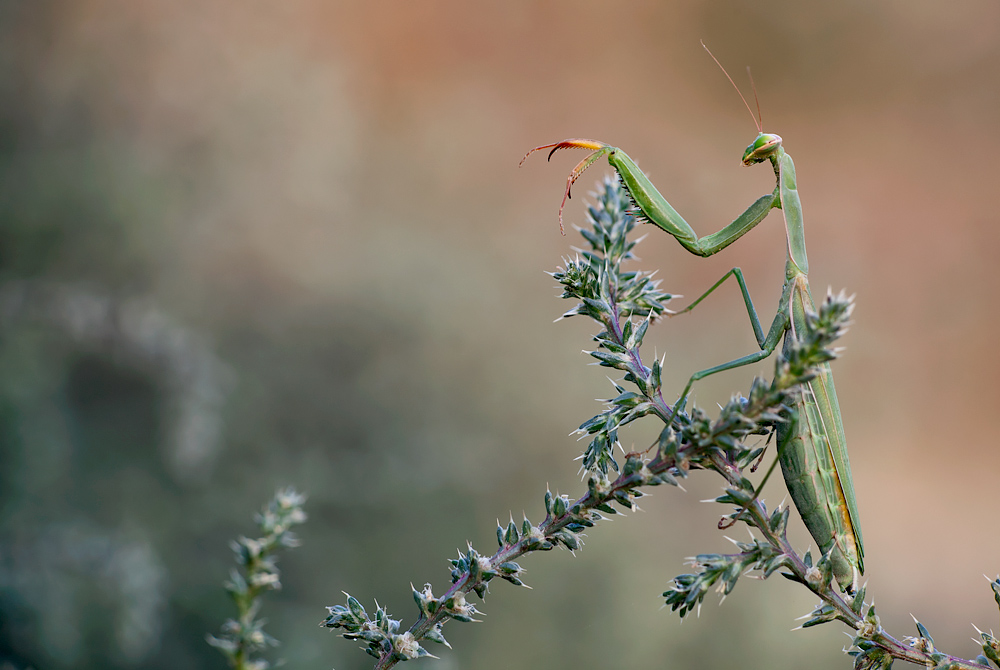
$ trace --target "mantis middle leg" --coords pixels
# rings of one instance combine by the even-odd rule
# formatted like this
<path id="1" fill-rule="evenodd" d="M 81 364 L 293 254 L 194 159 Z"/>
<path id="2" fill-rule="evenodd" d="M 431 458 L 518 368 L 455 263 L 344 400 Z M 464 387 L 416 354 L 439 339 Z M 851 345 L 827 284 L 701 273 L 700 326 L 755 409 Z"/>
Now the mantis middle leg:
<path id="1" fill-rule="evenodd" d="M 734 276 L 738 282 L 757 342 L 761 350 L 719 365 L 695 372 L 690 378 L 682 393 L 676 402 L 669 423 L 685 405 L 692 386 L 695 382 L 717 373 L 756 363 L 769 357 L 775 350 L 789 324 L 788 300 L 793 282 L 786 282 L 783 291 L 778 310 L 766 335 L 762 328 L 740 268 L 736 267 L 728 272 L 703 294 L 678 314 L 689 312 L 726 281 L 730 276 Z"/>

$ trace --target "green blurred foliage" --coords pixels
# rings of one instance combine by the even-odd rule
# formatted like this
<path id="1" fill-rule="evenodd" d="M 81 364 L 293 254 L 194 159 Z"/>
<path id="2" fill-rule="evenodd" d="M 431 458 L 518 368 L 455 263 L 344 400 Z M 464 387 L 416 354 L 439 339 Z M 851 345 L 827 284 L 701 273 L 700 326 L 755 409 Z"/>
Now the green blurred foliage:
<path id="1" fill-rule="evenodd" d="M 278 487 L 292 484 L 309 495 L 302 547 L 281 560 L 284 589 L 264 605 L 280 655 L 297 667 L 367 668 L 368 657 L 316 626 L 343 590 L 410 620 L 410 582 L 444 584 L 454 548 L 491 539 L 496 517 L 537 515 L 544 486 L 573 494 L 578 446 L 567 436 L 613 388 L 579 353 L 590 335 L 585 324 L 550 322 L 565 309 L 546 275 L 569 250 L 554 221 L 567 164 L 515 167 L 526 148 L 570 136 L 593 136 L 626 147 L 699 232 L 713 230 L 770 187 L 767 174 L 739 171 L 738 157 L 754 133 L 743 109 L 697 43 L 703 37 L 735 76 L 753 64 L 765 120 L 797 161 L 815 283 L 859 292 L 857 319 L 837 374 L 870 559 L 869 572 L 885 627 L 900 631 L 913 610 L 952 654 L 967 652 L 968 622 L 994 616 L 980 574 L 995 574 L 1000 538 L 982 530 L 982 515 L 996 507 L 997 452 L 991 418 L 997 395 L 997 214 L 990 190 L 999 176 L 1000 12 L 991 2 L 786 3 L 694 0 L 613 4 L 564 1 L 500 3 L 291 0 L 281 3 L 0 0 L 0 660 L 37 668 L 222 668 L 223 659 L 203 641 L 227 616 L 228 539 L 245 532 L 247 516 Z M 668 613 L 632 621 L 629 612 L 653 613 L 685 555 L 727 547 L 702 499 L 719 493 L 694 483 L 687 493 L 665 492 L 643 505 L 646 512 L 595 533 L 578 557 L 563 553 L 527 563 L 530 591 L 496 588 L 486 601 L 487 623 L 450 633 L 455 649 L 425 666 L 509 667 L 504 655 L 516 646 L 525 667 L 661 666 L 845 667 L 838 631 L 786 632 L 814 604 L 788 583 L 747 584 L 682 629 Z M 780 227 L 772 224 L 712 261 L 687 258 L 666 240 L 649 240 L 643 267 L 670 267 L 664 289 L 695 296 L 734 264 L 742 264 L 761 307 L 776 300 L 784 255 Z M 745 353 L 754 345 L 733 293 L 705 314 L 655 333 L 675 385 L 695 369 Z M 749 385 L 750 371 L 704 386 L 697 400 L 706 407 Z M 947 594 L 917 587 L 942 571 L 959 575 Z"/>

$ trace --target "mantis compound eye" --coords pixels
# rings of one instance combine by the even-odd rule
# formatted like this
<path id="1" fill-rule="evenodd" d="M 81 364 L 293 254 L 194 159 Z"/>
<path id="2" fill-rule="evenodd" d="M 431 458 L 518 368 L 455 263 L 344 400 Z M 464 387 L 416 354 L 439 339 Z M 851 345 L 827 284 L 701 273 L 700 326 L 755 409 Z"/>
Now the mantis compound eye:
<path id="1" fill-rule="evenodd" d="M 782 138 L 775 134 L 761 133 L 752 144 L 748 146 L 744 154 L 742 161 L 744 165 L 750 165 L 761 162 L 774 153 L 777 148 L 781 146 Z"/>

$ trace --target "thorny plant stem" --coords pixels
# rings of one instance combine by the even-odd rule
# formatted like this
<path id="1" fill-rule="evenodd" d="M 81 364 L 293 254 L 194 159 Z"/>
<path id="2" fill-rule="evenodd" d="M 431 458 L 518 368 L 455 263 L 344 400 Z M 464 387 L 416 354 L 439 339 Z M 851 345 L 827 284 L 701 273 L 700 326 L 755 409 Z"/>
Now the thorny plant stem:
<path id="1" fill-rule="evenodd" d="M 612 316 L 605 325 L 608 332 L 612 334 L 616 344 L 624 347 L 626 343 L 622 326 L 619 306 L 616 300 L 611 301 Z M 654 396 L 646 395 L 654 406 L 656 415 L 665 423 L 671 420 L 674 414 L 674 410 L 663 397 L 662 388 L 657 388 Z M 628 349 L 635 370 L 641 370 L 645 368 L 640 358 L 638 347 Z M 612 297 L 615 297 L 615 287 L 612 285 Z"/>
<path id="2" fill-rule="evenodd" d="M 785 538 L 770 531 L 767 521 L 767 515 L 761 502 L 755 500 L 744 513 L 749 515 L 753 525 L 769 543 L 786 557 L 788 569 L 806 584 L 809 568 Z M 869 639 L 896 658 L 920 665 L 934 667 L 935 663 L 928 654 L 907 645 L 885 632 L 877 631 Z M 865 623 L 863 617 L 855 613 L 841 595 L 829 584 L 809 587 L 815 594 L 838 611 L 846 622 L 857 630 L 861 630 Z M 498 550 L 488 561 L 494 565 L 514 560 L 528 553 L 529 538 L 524 538 L 515 544 Z M 434 616 L 419 619 L 409 630 L 415 638 L 420 639 L 437 624 L 447 619 L 447 613 L 440 609 Z M 567 525 L 575 515 L 568 512 L 560 517 L 549 516 L 536 527 L 543 536 L 548 536 Z M 714 460 L 717 467 L 731 485 L 737 486 L 742 478 L 738 468 L 723 457 L 717 455 Z M 624 491 L 639 485 L 642 479 L 639 474 L 621 474 L 612 484 L 607 492 Z M 471 574 L 467 571 L 441 597 L 445 600 L 459 593 L 472 593 Z M 658 457 L 646 465 L 652 474 L 665 474 L 677 466 L 677 458 L 662 460 Z M 991 670 L 990 668 L 955 656 L 946 655 L 955 670 Z M 569 509 L 591 509 L 598 503 L 589 492 L 570 504 Z M 390 654 L 384 654 L 375 666 L 376 670 L 389 670 L 399 661 Z"/>
<path id="3" fill-rule="evenodd" d="M 565 315 L 588 315 L 605 328 L 596 338 L 600 352 L 590 352 L 601 364 L 627 372 L 625 379 L 634 383 L 645 401 L 618 400 L 630 396 L 616 382 L 621 398 L 609 402 L 609 410 L 581 426 L 580 433 L 608 436 L 589 466 L 588 491 L 574 502 L 546 493 L 546 518 L 535 526 L 524 520 L 523 530 L 498 528 L 499 549 L 488 558 L 472 550 L 453 563 L 452 583 L 444 594 L 434 599 L 428 584 L 424 593 L 413 590 L 422 614 L 406 632 L 398 636 L 398 624 L 380 608 L 373 622 L 355 599 L 348 597 L 348 607 L 336 606 L 322 626 L 347 630 L 343 636 L 368 642 L 368 652 L 377 657 L 376 670 L 387 670 L 400 661 L 427 655 L 418 643 L 426 639 L 445 643 L 440 626 L 452 618 L 469 621 L 476 610 L 464 602 L 465 594 L 475 593 L 482 597 L 491 578 L 499 576 L 518 585 L 521 568 L 513 561 L 527 554 L 561 546 L 578 549 L 581 530 L 616 512 L 609 503 L 632 507 L 644 488 L 675 481 L 695 468 L 718 471 L 730 488 L 719 503 L 747 494 L 747 503 L 727 518 L 742 520 L 761 534 L 760 545 L 740 545 L 743 553 L 708 557 L 759 569 L 767 576 L 778 569 L 807 587 L 825 603 L 815 609 L 807 626 L 838 619 L 855 630 L 855 668 L 888 668 L 893 658 L 940 670 L 991 670 L 989 666 L 936 651 L 925 629 L 918 623 L 920 637 L 904 643 L 882 630 L 872 605 L 866 615 L 862 589 L 854 596 L 839 593 L 828 573 L 823 579 L 823 559 L 814 566 L 809 554 L 799 556 L 784 535 L 788 510 L 775 510 L 770 516 L 739 467 L 755 457 L 741 442 L 750 433 L 741 420 L 763 428 L 784 408 L 789 393 L 807 378 L 811 368 L 836 356 L 826 348 L 846 328 L 850 302 L 842 296 L 834 299 L 827 333 L 816 340 L 820 353 L 801 353 L 794 373 L 789 360 L 781 364 L 770 387 L 756 387 L 738 413 L 709 426 L 705 415 L 693 407 L 691 416 L 677 411 L 663 397 L 658 363 L 651 370 L 643 365 L 639 351 L 642 337 L 634 318 L 650 320 L 665 311 L 661 303 L 672 297 L 659 291 L 646 274 L 621 272 L 621 262 L 633 258 L 626 236 L 636 222 L 628 219 L 623 190 L 607 180 L 598 206 L 589 209 L 594 231 L 580 231 L 594 249 L 554 275 L 565 288 L 564 296 L 583 300 L 579 306 Z M 639 454 L 626 454 L 624 466 L 613 481 L 608 481 L 607 463 L 619 470 L 606 448 L 617 445 L 617 428 L 645 414 L 654 414 L 669 425 L 650 460 Z M 702 591 L 680 584 L 681 577 L 708 580 L 708 566 L 698 575 L 684 575 L 674 580 L 677 587 L 668 603 L 690 612 L 714 581 L 701 581 Z M 984 633 L 986 655 L 1000 658 L 1000 642 Z M 991 585 L 1000 605 L 1000 579 Z M 633 409 L 616 414 L 613 408 Z M 731 578 L 734 585 L 741 571 Z"/>
<path id="4" fill-rule="evenodd" d="M 761 533 L 768 543 L 785 557 L 787 568 L 825 602 L 837 610 L 841 619 L 860 632 L 866 623 L 863 617 L 855 612 L 839 592 L 831 586 L 832 582 L 811 585 L 807 578 L 809 568 L 784 536 L 770 530 L 767 513 L 762 502 L 755 499 L 742 514 L 750 517 L 749 523 Z M 643 476 L 635 472 L 624 472 L 613 481 L 602 500 L 596 500 L 592 492 L 588 492 L 569 505 L 566 514 L 555 517 L 550 514 L 537 526 L 538 533 L 545 538 L 565 527 L 580 515 L 572 510 L 592 510 L 596 505 L 606 501 L 617 491 L 627 491 L 643 485 Z M 879 628 L 866 637 L 895 658 L 933 668 L 945 655 L 954 670 L 990 670 L 989 668 L 962 658 L 936 653 L 937 661 L 931 659 L 931 654 L 923 652 L 900 641 Z M 502 547 L 487 561 L 494 566 L 517 559 L 532 551 L 530 537 L 525 537 L 513 545 Z M 739 486 L 744 477 L 738 467 L 718 452 L 710 458 L 715 468 L 733 488 Z M 429 617 L 422 617 L 410 627 L 409 632 L 419 641 L 437 624 L 442 623 L 450 616 L 442 609 Z M 471 594 L 474 585 L 470 571 L 466 571 L 441 597 L 442 602 L 458 594 Z M 679 467 L 678 457 L 664 459 L 659 455 L 645 465 L 652 475 L 668 474 Z M 617 343 L 624 345 L 624 337 L 617 306 L 613 304 L 614 315 L 606 325 Z M 392 653 L 385 653 L 375 665 L 376 670 L 389 670 L 399 661 Z M 658 391 L 656 399 L 657 413 L 665 422 L 673 412 Z M 630 354 L 637 369 L 644 369 L 637 349 L 631 349 Z M 678 449 L 678 453 L 683 461 L 684 449 Z"/>
<path id="5" fill-rule="evenodd" d="M 769 543 L 786 557 L 788 569 L 806 583 L 809 569 L 787 540 L 770 531 L 763 503 L 755 500 L 744 513 L 750 516 L 753 525 Z M 932 667 L 936 664 L 929 653 L 922 652 L 879 630 L 868 638 L 896 658 L 920 665 Z M 861 630 L 865 623 L 863 617 L 855 613 L 839 592 L 828 584 L 809 587 L 817 596 L 837 610 L 845 621 L 856 630 Z M 529 538 L 524 538 L 515 544 L 498 550 L 488 561 L 494 565 L 514 560 L 528 553 Z M 434 616 L 418 620 L 409 630 L 417 639 L 421 639 L 435 624 L 443 622 L 447 617 L 445 610 L 439 610 Z M 565 527 L 575 515 L 568 512 L 560 517 L 549 516 L 536 527 L 543 536 Z M 721 456 L 715 456 L 714 460 L 717 467 L 731 485 L 738 485 L 742 477 L 737 467 Z M 619 475 L 607 492 L 623 491 L 636 487 L 642 479 L 637 473 Z M 468 570 L 447 591 L 441 598 L 445 600 L 459 593 L 469 593 L 473 590 Z M 677 458 L 662 460 L 658 457 L 646 465 L 653 475 L 666 473 L 677 466 Z M 990 668 L 959 657 L 946 655 L 954 670 L 991 670 Z M 568 509 L 592 509 L 597 503 L 589 491 L 571 504 Z M 399 662 L 390 654 L 384 654 L 375 666 L 376 670 L 387 670 Z"/>

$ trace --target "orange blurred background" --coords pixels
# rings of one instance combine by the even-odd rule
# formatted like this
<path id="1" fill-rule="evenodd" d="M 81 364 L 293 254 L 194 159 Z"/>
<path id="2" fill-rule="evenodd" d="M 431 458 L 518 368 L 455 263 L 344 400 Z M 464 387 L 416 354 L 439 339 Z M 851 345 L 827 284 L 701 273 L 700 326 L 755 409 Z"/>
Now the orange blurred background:
<path id="1" fill-rule="evenodd" d="M 984 578 L 1000 573 L 997 408 L 1000 217 L 990 189 L 1000 181 L 1000 6 L 993 2 L 590 2 L 162 2 L 0 1 L 0 463 L 0 658 L 21 667 L 223 667 L 202 639 L 232 613 L 220 585 L 229 572 L 228 538 L 251 533 L 250 516 L 278 486 L 293 484 L 310 495 L 303 547 L 282 558 L 285 588 L 264 606 L 281 655 L 296 667 L 369 668 L 367 655 L 315 626 L 345 590 L 412 623 L 410 583 L 444 589 L 455 546 L 492 551 L 495 518 L 541 518 L 544 487 L 579 495 L 574 428 L 598 411 L 613 387 L 583 354 L 595 329 L 581 319 L 552 323 L 567 308 L 547 275 L 580 240 L 559 235 L 556 215 L 566 175 L 582 154 L 517 164 L 527 148 L 569 137 L 592 137 L 624 147 L 700 234 L 714 232 L 773 186 L 771 170 L 741 168 L 738 158 L 757 133 L 736 93 L 698 43 L 703 39 L 746 92 L 744 66 L 752 66 L 766 131 L 779 133 L 797 165 L 815 293 L 844 288 L 858 296 L 854 323 L 835 368 L 866 542 L 869 588 L 889 633 L 910 635 L 915 614 L 947 653 L 975 657 L 971 625 L 996 626 L 998 610 Z M 721 607 L 711 595 L 699 617 L 680 624 L 658 598 L 689 555 L 729 550 L 711 504 L 721 482 L 701 473 L 678 490 L 656 490 L 640 512 L 596 528 L 576 558 L 563 551 L 525 558 L 531 592 L 494 585 L 482 626 L 448 625 L 450 642 L 426 667 L 847 667 L 842 631 L 835 624 L 789 634 L 815 602 L 789 581 L 743 581 Z M 734 264 L 743 267 L 763 321 L 770 319 L 782 284 L 785 233 L 777 215 L 712 259 L 696 259 L 654 229 L 639 250 L 643 269 L 659 269 L 664 289 L 694 298 Z M 755 341 L 734 285 L 691 314 L 656 326 L 646 338 L 647 356 L 665 353 L 670 387 L 679 390 L 692 371 L 754 351 Z M 708 408 L 772 369 L 772 362 L 702 382 L 695 400 Z M 566 223 L 583 223 L 582 196 L 605 168 L 601 163 L 580 180 Z M 645 447 L 655 426 L 622 432 L 624 447 Z"/>

